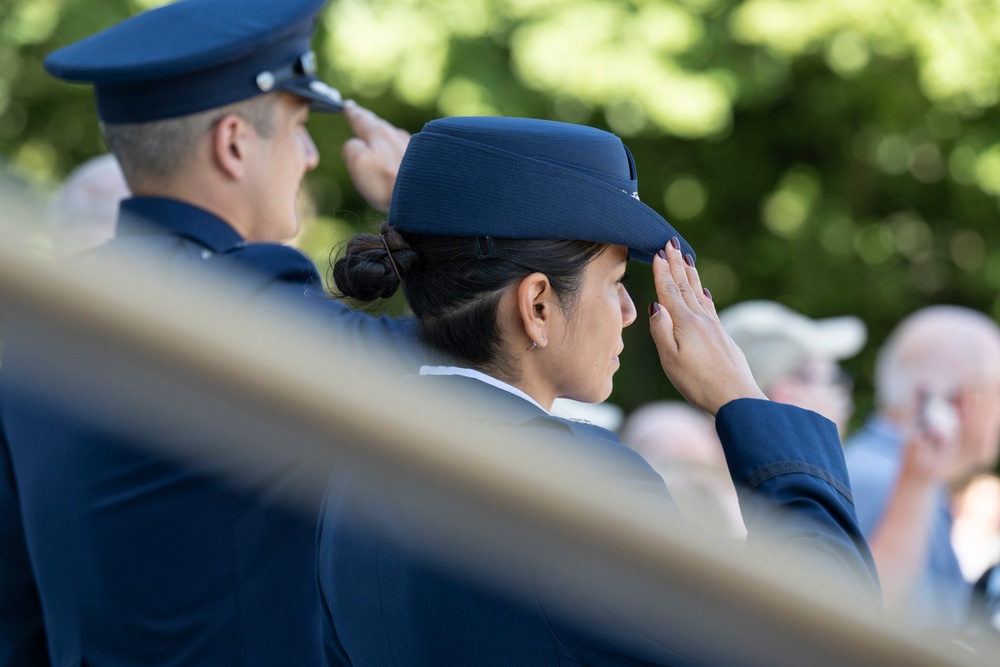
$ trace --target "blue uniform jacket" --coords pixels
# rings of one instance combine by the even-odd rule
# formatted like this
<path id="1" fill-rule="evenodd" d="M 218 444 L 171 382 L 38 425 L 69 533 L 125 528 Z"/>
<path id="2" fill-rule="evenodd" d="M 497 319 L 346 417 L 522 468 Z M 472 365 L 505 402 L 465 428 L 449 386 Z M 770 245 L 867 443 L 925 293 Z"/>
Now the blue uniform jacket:
<path id="1" fill-rule="evenodd" d="M 321 665 L 320 608 L 315 581 L 315 531 L 317 515 L 288 510 L 280 500 L 284 490 L 294 489 L 303 471 L 301 463 L 291 460 L 258 479 L 256 488 L 237 487 L 220 471 L 170 459 L 140 447 L 111 420 L 101 421 L 56 401 L 25 382 L 33 372 L 18 353 L 28 342 L 11 330 L 5 343 L 0 395 L 0 666 L 46 665 L 45 648 L 56 666 L 181 665 L 232 666 Z M 368 349 L 372 340 L 395 337 L 413 339 L 413 322 L 372 318 L 323 296 L 314 264 L 295 249 L 273 244 L 247 244 L 229 225 L 207 212 L 178 201 L 154 198 L 125 200 L 117 238 L 79 261 L 99 261 L 107 252 L 139 259 L 134 268 L 166 281 L 198 264 L 238 278 L 224 307 L 251 309 L 271 297 L 301 306 L 329 328 L 332 344 Z M 180 415 L 169 437 L 195 440 L 203 436 Z M 87 380 L 95 393 L 117 378 L 95 377 Z"/>
<path id="2" fill-rule="evenodd" d="M 424 529 L 414 521 L 413 501 L 404 492 L 364 493 L 364 477 L 338 476 L 331 482 L 318 536 L 318 576 L 324 604 L 326 657 L 329 665 L 376 666 L 489 665 L 689 665 L 702 663 L 672 650 L 670 643 L 623 622 L 573 586 L 573 564 L 539 564 L 498 591 L 473 581 L 426 554 Z M 754 400 L 737 400 L 721 408 L 716 421 L 734 481 L 741 487 L 741 506 L 749 533 L 749 548 L 764 540 L 810 559 L 837 580 L 878 602 L 880 593 L 874 562 L 858 527 L 836 426 L 817 414 L 786 405 Z M 417 377 L 417 384 L 451 385 L 481 399 L 482 413 L 456 418 L 477 420 L 486 428 L 501 428 L 514 439 L 545 431 L 571 438 L 581 454 L 599 457 L 608 482 L 670 512 L 673 504 L 660 476 L 636 453 L 622 445 L 612 432 L 548 416 L 542 410 L 514 395 L 471 378 L 452 376 Z M 454 525 L 429 539 L 460 551 L 464 533 L 481 527 Z M 559 612 L 567 602 L 573 610 L 585 609 L 593 621 L 583 625 Z"/>

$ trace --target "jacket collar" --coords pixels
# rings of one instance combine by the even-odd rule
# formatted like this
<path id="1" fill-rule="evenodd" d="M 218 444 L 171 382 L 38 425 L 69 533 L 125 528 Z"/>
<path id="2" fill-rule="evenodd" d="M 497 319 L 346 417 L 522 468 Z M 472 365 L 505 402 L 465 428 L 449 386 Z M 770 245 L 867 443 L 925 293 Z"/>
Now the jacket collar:
<path id="1" fill-rule="evenodd" d="M 461 419 L 552 428 L 571 433 L 576 437 L 609 441 L 620 445 L 618 437 L 614 433 L 596 425 L 564 419 L 549 414 L 535 404 L 505 390 L 471 377 L 456 375 L 421 375 L 405 377 L 405 385 L 409 391 L 418 391 L 427 386 L 449 387 L 472 399 L 463 405 Z"/>
<path id="2" fill-rule="evenodd" d="M 179 200 L 157 197 L 133 197 L 121 201 L 117 232 L 117 236 L 135 236 L 148 234 L 167 233 L 184 237 L 196 242 L 217 253 L 243 246 L 247 243 L 240 234 L 227 223 L 210 212 Z"/>

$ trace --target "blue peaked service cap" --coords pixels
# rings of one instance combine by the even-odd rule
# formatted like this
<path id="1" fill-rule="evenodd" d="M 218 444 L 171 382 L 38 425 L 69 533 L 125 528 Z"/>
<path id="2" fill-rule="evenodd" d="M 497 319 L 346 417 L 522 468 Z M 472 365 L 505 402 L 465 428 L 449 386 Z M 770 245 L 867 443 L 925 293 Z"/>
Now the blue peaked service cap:
<path id="1" fill-rule="evenodd" d="M 403 231 L 417 234 L 522 239 L 549 238 L 600 242 L 628 247 L 631 258 L 647 262 L 675 236 L 681 241 L 682 252 L 696 255 L 691 247 L 664 218 L 639 200 L 635 162 L 618 136 L 594 128 L 552 121 L 501 117 L 455 117 L 431 121 L 410 140 L 397 177 L 387 222 Z"/>
<path id="2" fill-rule="evenodd" d="M 318 13 L 327 0 L 183 0 L 138 14 L 92 36 L 49 54 L 43 65 L 54 77 L 73 82 L 94 84 L 99 118 L 107 123 L 140 123 L 178 117 L 227 105 L 280 89 L 309 100 L 316 111 L 342 111 L 341 94 L 316 78 L 316 60 L 310 45 Z"/>

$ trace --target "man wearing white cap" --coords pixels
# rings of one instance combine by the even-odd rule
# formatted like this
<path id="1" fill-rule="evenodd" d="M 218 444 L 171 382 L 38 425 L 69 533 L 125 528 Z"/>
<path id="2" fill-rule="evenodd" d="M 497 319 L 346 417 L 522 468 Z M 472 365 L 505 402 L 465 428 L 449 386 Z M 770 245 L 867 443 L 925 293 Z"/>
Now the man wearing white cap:
<path id="1" fill-rule="evenodd" d="M 719 314 L 721 322 L 745 355 L 755 379 L 769 399 L 815 411 L 836 423 L 842 438 L 853 409 L 849 378 L 836 362 L 856 355 L 861 350 L 867 338 L 867 329 L 859 317 L 847 316 L 813 320 L 777 302 L 756 300 L 741 303 L 726 309 Z"/>

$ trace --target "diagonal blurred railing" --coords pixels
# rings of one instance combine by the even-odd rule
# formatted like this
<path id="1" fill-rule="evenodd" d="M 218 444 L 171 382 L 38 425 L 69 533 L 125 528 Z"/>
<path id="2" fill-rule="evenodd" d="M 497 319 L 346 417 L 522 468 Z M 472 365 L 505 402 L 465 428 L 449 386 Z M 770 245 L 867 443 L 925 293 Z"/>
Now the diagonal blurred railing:
<path id="1" fill-rule="evenodd" d="M 923 631 L 869 609 L 819 579 L 806 563 L 776 562 L 751 552 L 735 551 L 638 506 L 634 500 L 573 481 L 600 476 L 600 462 L 585 459 L 554 443 L 497 441 L 487 433 L 476 432 L 476 447 L 447 417 L 469 400 L 462 396 L 428 396 L 388 407 L 386 388 L 399 384 L 399 373 L 389 364 L 366 362 L 337 345 L 336 336 L 300 312 L 277 304 L 266 313 L 233 313 L 223 308 L 226 281 L 215 276 L 179 276 L 176 282 L 149 284 L 114 262 L 68 270 L 45 259 L 25 242 L 30 221 L 39 218 L 34 203 L 7 183 L 0 188 L 0 314 L 5 331 L 15 328 L 33 341 L 40 385 L 46 385 L 47 370 L 60 377 L 60 386 L 45 389 L 74 396 L 80 410 L 109 410 L 136 434 L 168 432 L 179 419 L 205 437 L 176 455 L 238 462 L 249 480 L 279 459 L 307 461 L 316 472 L 289 500 L 311 509 L 328 483 L 324 470 L 339 466 L 362 466 L 382 484 L 410 492 L 427 523 L 446 522 L 458 511 L 482 527 L 460 551 L 448 545 L 427 545 L 456 566 L 478 572 L 481 562 L 502 563 L 496 571 L 478 573 L 500 583 L 532 559 L 583 559 L 593 574 L 582 578 L 588 594 L 656 638 L 715 664 L 804 665 L 993 665 L 1000 646 L 988 638 L 957 640 Z M 116 378 L 120 392 L 113 398 L 72 384 L 97 375 Z"/>

